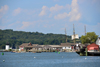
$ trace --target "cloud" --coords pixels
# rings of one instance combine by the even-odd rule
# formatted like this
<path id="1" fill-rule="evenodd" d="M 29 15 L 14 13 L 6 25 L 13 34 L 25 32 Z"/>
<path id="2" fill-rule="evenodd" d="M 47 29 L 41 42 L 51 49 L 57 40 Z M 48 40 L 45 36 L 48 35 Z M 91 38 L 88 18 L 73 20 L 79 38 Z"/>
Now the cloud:
<path id="1" fill-rule="evenodd" d="M 57 3 L 55 6 L 50 8 L 50 9 L 51 12 L 55 12 L 60 10 L 64 8 L 63 6 L 59 6 Z"/>
<path id="2" fill-rule="evenodd" d="M 18 15 L 21 11 L 23 9 L 20 8 L 18 8 L 13 11 L 13 16 L 14 16 Z"/>
<path id="3" fill-rule="evenodd" d="M 22 30 L 28 28 L 29 29 L 35 26 L 36 22 L 38 26 L 40 22 L 43 22 L 40 20 L 37 21 L 28 22 L 24 21 L 23 21 L 21 26 L 22 27 L 18 28 Z"/>
<path id="4" fill-rule="evenodd" d="M 24 22 L 23 20 L 22 25 L 20 28 L 20 29 L 24 29 L 28 27 L 33 23 L 29 22 Z"/>
<path id="5" fill-rule="evenodd" d="M 80 19 L 81 15 L 79 12 L 78 3 L 77 5 L 77 0 L 72 0 L 71 8 L 72 8 L 71 12 L 69 12 L 70 20 L 71 21 L 75 21 L 76 19 L 76 21 Z"/>
<path id="6" fill-rule="evenodd" d="M 49 8 L 46 6 L 44 6 L 43 5 L 42 10 L 39 15 L 39 16 L 43 16 L 47 14 L 47 12 L 51 11 L 50 12 L 52 13 L 48 16 L 51 17 L 53 12 L 55 12 L 59 11 L 64 8 L 63 6 L 59 6 L 57 3 L 54 7 Z"/>
<path id="7" fill-rule="evenodd" d="M 68 14 L 65 12 L 61 14 L 59 14 L 56 16 L 54 16 L 54 19 L 63 19 L 67 17 L 71 18 L 68 20 L 71 21 L 78 21 L 80 19 L 81 15 L 79 11 L 78 4 L 77 5 L 77 0 L 72 0 L 71 6 L 71 10 Z"/>
<path id="8" fill-rule="evenodd" d="M 47 12 L 49 8 L 47 6 L 43 6 L 42 9 L 42 10 L 39 15 L 40 16 L 46 15 Z"/>
<path id="9" fill-rule="evenodd" d="M 54 19 L 63 19 L 67 17 L 68 15 L 66 12 L 62 14 L 58 14 L 57 16 L 54 16 Z"/>
<path id="10" fill-rule="evenodd" d="M 8 10 L 9 7 L 6 5 L 5 5 L 1 7 L 0 12 L 1 13 L 2 12 L 3 13 Z"/>
<path id="11" fill-rule="evenodd" d="M 8 5 L 5 5 L 1 7 L 0 12 L 0 18 L 3 17 L 3 16 L 7 11 L 9 9 Z"/>

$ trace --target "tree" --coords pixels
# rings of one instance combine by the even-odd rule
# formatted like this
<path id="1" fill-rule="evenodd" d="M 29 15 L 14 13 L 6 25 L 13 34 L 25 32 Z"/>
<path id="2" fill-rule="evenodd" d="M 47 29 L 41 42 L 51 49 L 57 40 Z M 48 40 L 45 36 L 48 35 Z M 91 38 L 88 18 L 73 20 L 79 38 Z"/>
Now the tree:
<path id="1" fill-rule="evenodd" d="M 5 29 L 7 30 L 0 30 L 0 49 L 6 48 L 5 47 L 6 43 L 9 42 L 10 46 L 12 46 L 16 47 L 17 44 L 18 46 L 22 44 L 23 43 L 27 43 L 31 42 L 33 44 L 46 45 L 48 44 L 51 45 L 49 44 L 54 45 L 60 45 L 61 43 L 65 43 L 66 42 L 65 39 L 66 41 L 65 36 L 64 34 L 57 34 L 49 33 L 45 34 L 37 32 L 30 32 L 18 31 L 14 31 L 10 29 Z M 71 36 L 67 36 L 68 42 L 72 43 L 74 41 L 71 40 Z M 79 41 L 76 40 L 76 42 L 78 42 L 81 40 L 79 38 Z"/>
<path id="2" fill-rule="evenodd" d="M 95 43 L 98 36 L 98 35 L 95 34 L 95 32 L 88 32 L 84 37 L 82 34 L 81 39 L 81 41 L 83 44 L 88 43 Z"/>

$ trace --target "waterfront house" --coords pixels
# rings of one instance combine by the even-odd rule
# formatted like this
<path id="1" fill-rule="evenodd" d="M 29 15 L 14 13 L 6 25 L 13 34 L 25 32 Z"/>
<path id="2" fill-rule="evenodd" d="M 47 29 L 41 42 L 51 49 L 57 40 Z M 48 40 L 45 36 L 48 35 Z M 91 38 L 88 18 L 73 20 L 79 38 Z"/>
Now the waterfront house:
<path id="1" fill-rule="evenodd" d="M 73 44 L 75 43 L 61 43 L 62 49 L 65 50 L 74 50 L 75 49 L 75 45 L 78 43 Z"/>
<path id="2" fill-rule="evenodd" d="M 60 51 L 62 48 L 60 45 L 41 45 L 43 48 L 43 50 L 56 50 Z"/>
<path id="3" fill-rule="evenodd" d="M 100 37 L 98 37 L 96 41 L 96 44 L 99 45 L 99 49 L 100 47 Z"/>
<path id="4" fill-rule="evenodd" d="M 74 50 L 79 51 L 81 47 L 82 49 L 83 45 L 84 44 L 78 43 L 74 43 L 76 44 L 72 43 L 61 43 L 62 49 L 65 50 Z"/>
<path id="5" fill-rule="evenodd" d="M 70 50 L 69 49 L 71 50 L 71 48 L 72 50 L 71 45 L 74 45 L 71 43 L 61 43 L 61 46 L 63 50 L 68 50 L 66 49 Z"/>
<path id="6" fill-rule="evenodd" d="M 48 45 L 50 46 L 54 49 L 52 50 L 56 50 L 61 51 L 62 49 L 63 48 L 59 45 Z"/>
<path id="7" fill-rule="evenodd" d="M 32 48 L 33 52 L 35 50 L 42 50 L 42 46 L 38 45 L 33 46 L 33 50 Z"/>
<path id="8" fill-rule="evenodd" d="M 49 45 L 44 45 L 43 48 L 43 50 L 49 50 L 54 49 Z"/>
<path id="9" fill-rule="evenodd" d="M 25 43 L 24 43 L 20 45 L 19 48 L 20 51 L 26 50 L 27 51 L 32 49 L 33 47 L 39 45 L 37 44 Z"/>
<path id="10" fill-rule="evenodd" d="M 19 46 L 20 51 L 24 51 L 22 50 L 29 51 L 35 51 L 39 50 L 42 51 L 40 50 L 47 51 L 45 50 L 49 51 L 47 50 L 51 51 L 49 50 L 56 51 L 54 50 L 61 51 L 68 51 L 73 50 L 71 51 L 75 50 L 79 50 L 80 48 L 80 44 L 74 43 L 76 44 L 72 43 L 61 43 L 61 45 L 41 45 L 28 43 L 24 43 Z"/>
<path id="11" fill-rule="evenodd" d="M 98 45 L 94 43 L 93 43 L 87 46 L 87 48 L 88 52 L 99 51 L 99 45 Z"/>

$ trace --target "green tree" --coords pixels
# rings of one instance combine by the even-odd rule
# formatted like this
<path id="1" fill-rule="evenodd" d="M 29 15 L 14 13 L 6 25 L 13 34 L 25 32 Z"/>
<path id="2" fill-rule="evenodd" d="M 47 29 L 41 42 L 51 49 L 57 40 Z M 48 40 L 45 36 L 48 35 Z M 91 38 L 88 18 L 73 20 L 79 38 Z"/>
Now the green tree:
<path id="1" fill-rule="evenodd" d="M 95 42 L 97 38 L 99 36 L 94 33 L 96 32 L 89 32 L 84 36 L 82 35 L 81 37 L 81 41 L 83 44 L 88 43 L 95 43 Z"/>
<path id="2" fill-rule="evenodd" d="M 18 46 L 22 44 L 23 43 L 27 43 L 31 42 L 33 44 L 47 45 L 47 44 L 51 45 L 49 44 L 54 45 L 60 45 L 61 43 L 65 43 L 66 42 L 65 39 L 66 41 L 65 36 L 64 34 L 57 34 L 49 33 L 45 34 L 37 32 L 30 32 L 18 31 L 14 31 L 11 29 L 7 29 L 5 30 L 0 30 L 0 49 L 4 49 L 7 42 L 11 45 L 9 46 L 14 46 L 15 48 L 17 44 Z M 71 40 L 71 36 L 67 36 L 68 41 L 67 39 L 67 41 L 71 43 L 74 41 Z M 80 39 L 76 41 L 77 43 L 81 40 Z"/>

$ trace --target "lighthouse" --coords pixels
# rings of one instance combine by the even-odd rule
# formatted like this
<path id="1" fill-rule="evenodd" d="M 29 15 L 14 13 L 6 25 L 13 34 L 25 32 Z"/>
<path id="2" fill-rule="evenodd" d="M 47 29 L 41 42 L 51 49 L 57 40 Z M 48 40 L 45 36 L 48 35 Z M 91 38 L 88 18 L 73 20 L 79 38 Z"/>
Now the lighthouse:
<path id="1" fill-rule="evenodd" d="M 9 44 L 7 43 L 5 47 L 6 47 L 5 50 L 9 50 Z"/>

